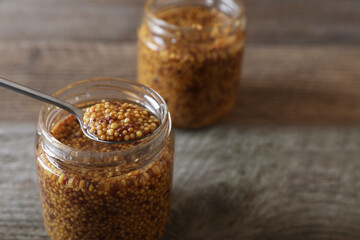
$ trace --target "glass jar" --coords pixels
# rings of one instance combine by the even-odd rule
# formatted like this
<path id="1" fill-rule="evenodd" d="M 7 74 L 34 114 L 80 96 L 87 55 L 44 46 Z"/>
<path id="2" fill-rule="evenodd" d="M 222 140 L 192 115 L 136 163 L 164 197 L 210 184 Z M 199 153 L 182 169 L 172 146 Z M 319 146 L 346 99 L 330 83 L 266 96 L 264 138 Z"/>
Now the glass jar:
<path id="1" fill-rule="evenodd" d="M 147 0 L 143 20 L 138 32 L 138 81 L 154 89 L 165 99 L 172 116 L 174 126 L 185 128 L 198 128 L 214 123 L 227 115 L 231 111 L 235 104 L 238 92 L 238 84 L 240 80 L 242 60 L 245 42 L 245 32 L 246 22 L 243 4 L 238 0 L 221 0 L 217 1 L 199 0 Z"/>
<path id="2" fill-rule="evenodd" d="M 96 79 L 83 81 L 70 85 L 57 92 L 55 96 L 80 107 L 86 107 L 95 103 L 102 99 L 134 102 L 150 110 L 161 122 L 159 128 L 150 136 L 120 150 L 111 150 L 110 145 L 114 146 L 119 144 L 100 143 L 85 139 L 92 142 L 91 148 L 86 150 L 80 148 L 85 144 L 77 138 L 71 139 L 71 146 L 66 145 L 54 137 L 54 129 L 63 129 L 56 135 L 60 139 L 66 135 L 66 131 L 72 131 L 70 122 L 73 116 L 63 110 L 45 103 L 40 112 L 38 126 L 38 132 L 35 144 L 35 152 L 38 178 L 44 224 L 52 240 L 105 239 L 159 239 L 163 233 L 169 218 L 170 209 L 174 147 L 174 137 L 172 131 L 170 114 L 164 101 L 156 92 L 138 83 L 117 79 Z"/>

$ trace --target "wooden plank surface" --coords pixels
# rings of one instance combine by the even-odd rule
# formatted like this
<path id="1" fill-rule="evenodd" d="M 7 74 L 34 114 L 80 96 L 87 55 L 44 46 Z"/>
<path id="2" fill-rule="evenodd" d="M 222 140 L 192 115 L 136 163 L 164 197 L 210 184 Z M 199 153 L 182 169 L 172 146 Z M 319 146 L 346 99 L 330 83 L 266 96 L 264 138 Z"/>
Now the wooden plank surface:
<path id="1" fill-rule="evenodd" d="M 176 131 L 176 153 L 175 158 L 172 218 L 163 240 L 231 240 L 238 239 L 261 240 L 265 239 L 292 240 L 356 240 L 360 238 L 360 208 L 359 159 L 360 127 L 328 127 L 324 128 L 300 126 L 258 127 L 246 127 L 233 124 L 221 124 L 216 127 L 195 131 Z M 0 158 L 2 162 L 0 170 L 0 240 L 44 240 L 48 239 L 42 223 L 33 152 L 34 124 L 1 124 L 0 129 Z"/>
<path id="2" fill-rule="evenodd" d="M 226 121 L 241 124 L 281 124 L 285 123 L 292 124 L 297 123 L 340 124 L 349 123 L 356 124 L 360 122 L 360 49 L 358 45 L 270 45 L 248 44 L 246 50 L 243 75 L 238 102 L 232 114 Z M 117 77 L 136 80 L 136 43 L 70 42 L 58 42 L 0 41 L 0 63 L 1 75 L 37 89 L 48 93 L 52 93 L 70 83 L 85 79 L 103 77 Z M 41 104 L 35 100 L 30 99 L 0 88 L 0 101 L 4 103 L 0 117 L 0 122 L 12 122 L 35 121 Z"/>
<path id="3" fill-rule="evenodd" d="M 232 114 L 220 124 L 196 131 L 176 131 L 176 147 L 172 215 L 164 240 L 232 240 L 236 239 L 263 240 L 309 239 L 314 240 L 360 240 L 360 181 L 359 177 L 360 133 L 360 33 L 358 29 L 360 0 L 316 0 L 312 1 L 290 0 L 246 0 L 249 25 L 249 43 L 246 48 L 243 77 L 238 102 Z M 118 77 L 136 80 L 136 30 L 141 18 L 143 0 L 1 0 L 0 7 L 0 75 L 48 93 L 52 93 L 70 83 L 84 79 L 100 77 Z M 33 153 L 33 144 L 37 114 L 41 103 L 0 88 L 1 115 L 0 121 L 0 240 L 44 240 L 49 238 L 42 224 Z"/>
<path id="4" fill-rule="evenodd" d="M 245 58 L 243 79 L 238 102 L 232 114 L 221 123 L 209 128 L 195 131 L 176 131 L 176 161 L 174 175 L 172 218 L 164 239 L 168 240 L 269 239 L 354 240 L 360 238 L 360 211 L 358 207 L 360 203 L 359 164 L 360 126 L 359 98 L 360 52 L 358 45 L 270 45 L 248 44 Z M 3 104 L 0 116 L 0 240 L 44 240 L 48 238 L 42 224 L 33 153 L 33 143 L 39 103 L 0 88 L 0 100 Z M 77 42 L 66 41 L 50 42 L 0 41 L 0 67 L 2 75 L 45 92 L 51 93 L 69 83 L 83 79 L 106 76 L 135 79 L 136 44 L 130 43 Z"/>
<path id="5" fill-rule="evenodd" d="M 140 23 L 143 10 L 144 0 L 30 0 L 1 0 L 0 5 L 0 39 L 7 40 L 102 40 L 106 41 L 135 40 L 137 27 Z M 360 33 L 358 29 L 360 20 L 360 0 L 313 0 L 309 1 L 297 0 L 243 0 L 247 6 L 249 42 L 266 43 L 360 43 Z"/>

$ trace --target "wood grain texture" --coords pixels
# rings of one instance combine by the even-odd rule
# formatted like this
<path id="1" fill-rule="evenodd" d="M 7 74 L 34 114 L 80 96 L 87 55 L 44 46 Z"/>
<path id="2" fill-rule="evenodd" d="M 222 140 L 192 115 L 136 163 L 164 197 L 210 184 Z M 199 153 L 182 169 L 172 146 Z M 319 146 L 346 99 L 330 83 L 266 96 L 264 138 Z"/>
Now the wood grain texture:
<path id="1" fill-rule="evenodd" d="M 246 0 L 249 26 L 249 43 L 246 48 L 243 77 L 237 104 L 232 114 L 221 123 L 211 127 L 195 131 L 176 130 L 176 147 L 172 215 L 164 240 L 289 240 L 356 240 L 360 239 L 360 164 L 359 160 L 360 132 L 360 33 L 358 29 L 360 1 L 356 0 L 316 0 L 312 1 L 290 0 Z M 85 79 L 101 77 L 118 77 L 136 80 L 136 30 L 141 18 L 143 0 L 1 0 L 0 5 L 0 75 L 48 93 L 52 93 L 70 83 Z M 0 121 L 0 240 L 49 240 L 42 223 L 33 152 L 33 145 L 36 120 L 41 104 L 36 101 L 0 88 L 1 115 Z"/>
<path id="2" fill-rule="evenodd" d="M 176 131 L 176 144 L 172 215 L 164 240 L 232 240 L 236 239 L 269 240 L 307 239 L 312 240 L 355 240 L 360 238 L 360 208 L 360 180 L 358 174 L 360 167 L 359 157 L 360 127 L 297 127 L 293 126 L 265 127 L 242 127 L 232 124 L 221 124 L 215 127 L 196 131 Z M 0 176 L 0 240 L 44 240 L 48 238 L 42 224 L 40 202 L 38 193 L 33 152 L 33 145 L 35 128 L 34 124 L 1 124 L 0 129 L 0 157 L 1 161 Z"/>
<path id="3" fill-rule="evenodd" d="M 141 20 L 143 9 L 144 0 L 80 0 L 76 1 L 68 0 L 1 0 L 0 5 L 0 39 L 9 40 L 100 40 L 108 41 L 131 40 L 136 40 L 136 30 Z M 360 43 L 360 34 L 358 30 L 360 2 L 356 0 L 313 0 L 309 1 L 295 0 L 244 0 L 247 9 L 249 42 L 268 43 Z"/>
<path id="4" fill-rule="evenodd" d="M 248 44 L 246 48 L 243 77 L 236 107 L 231 116 L 225 121 L 240 124 L 299 124 L 356 124 L 360 122 L 360 49 L 358 45 L 273 45 Z M 117 77 L 136 80 L 136 43 L 68 42 L 70 41 L 58 42 L 0 41 L 0 69 L 3 76 L 48 93 L 52 93 L 70 83 L 85 79 L 104 77 Z M 4 103 L 0 117 L 0 122 L 14 121 L 18 122 L 27 121 L 35 122 L 41 103 L 0 88 L 0 101 Z"/>

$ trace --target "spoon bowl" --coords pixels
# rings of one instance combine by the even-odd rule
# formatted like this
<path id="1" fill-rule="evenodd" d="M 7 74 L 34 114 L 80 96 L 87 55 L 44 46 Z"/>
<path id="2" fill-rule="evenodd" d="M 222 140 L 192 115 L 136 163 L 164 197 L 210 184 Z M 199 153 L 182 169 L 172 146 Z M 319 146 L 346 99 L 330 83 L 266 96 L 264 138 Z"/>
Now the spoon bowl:
<path id="1" fill-rule="evenodd" d="M 95 141 L 103 143 L 114 144 L 118 144 L 131 143 L 143 139 L 147 137 L 147 135 L 133 139 L 125 141 L 109 141 L 101 140 L 96 137 L 88 132 L 87 128 L 85 128 L 83 120 L 85 112 L 81 109 L 76 107 L 68 102 L 62 100 L 35 90 L 1 77 L 0 78 L 0 86 L 16 92 L 35 99 L 54 105 L 67 111 L 76 117 L 80 125 L 81 129 L 85 136 Z"/>

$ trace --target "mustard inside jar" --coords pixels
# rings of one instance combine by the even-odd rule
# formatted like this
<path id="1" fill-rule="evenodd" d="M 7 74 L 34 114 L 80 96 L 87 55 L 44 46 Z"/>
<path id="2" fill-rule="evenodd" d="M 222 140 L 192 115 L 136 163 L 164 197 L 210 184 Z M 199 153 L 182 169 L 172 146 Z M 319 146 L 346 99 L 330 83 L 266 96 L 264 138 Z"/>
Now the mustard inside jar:
<path id="1" fill-rule="evenodd" d="M 246 37 L 245 33 L 246 23 L 243 4 L 236 0 L 207 1 L 203 0 L 188 1 L 182 0 L 169 1 L 161 0 L 147 0 L 143 20 L 138 32 L 138 81 L 156 90 L 165 100 L 172 115 L 174 125 L 183 128 L 197 128 L 213 124 L 228 115 L 233 108 L 237 98 L 242 65 L 243 54 Z"/>
<path id="2" fill-rule="evenodd" d="M 98 104 L 110 107 L 112 102 L 120 107 L 119 118 L 127 114 L 137 114 L 141 116 L 151 116 L 145 121 L 134 121 L 140 119 L 127 116 L 131 120 L 126 131 L 110 126 L 109 130 L 117 131 L 123 138 L 136 134 L 135 125 L 143 130 L 155 122 L 156 127 L 146 138 L 133 142 L 118 144 L 101 143 L 86 137 L 81 130 L 79 124 L 74 116 L 63 110 L 46 103 L 42 108 L 39 116 L 37 136 L 35 143 L 35 154 L 44 225 L 52 240 L 75 240 L 82 239 L 91 240 L 118 239 L 141 240 L 158 240 L 164 232 L 170 215 L 173 161 L 174 153 L 174 138 L 171 125 L 171 119 L 164 101 L 156 92 L 140 84 L 120 79 L 93 79 L 79 82 L 68 86 L 58 92 L 54 95 L 81 108 L 99 109 L 93 113 L 109 114 L 107 109 L 100 108 Z M 107 126 L 98 125 L 97 131 L 103 131 Z M 131 109 L 122 114 L 121 109 Z M 116 117 L 110 113 L 108 118 Z"/>

